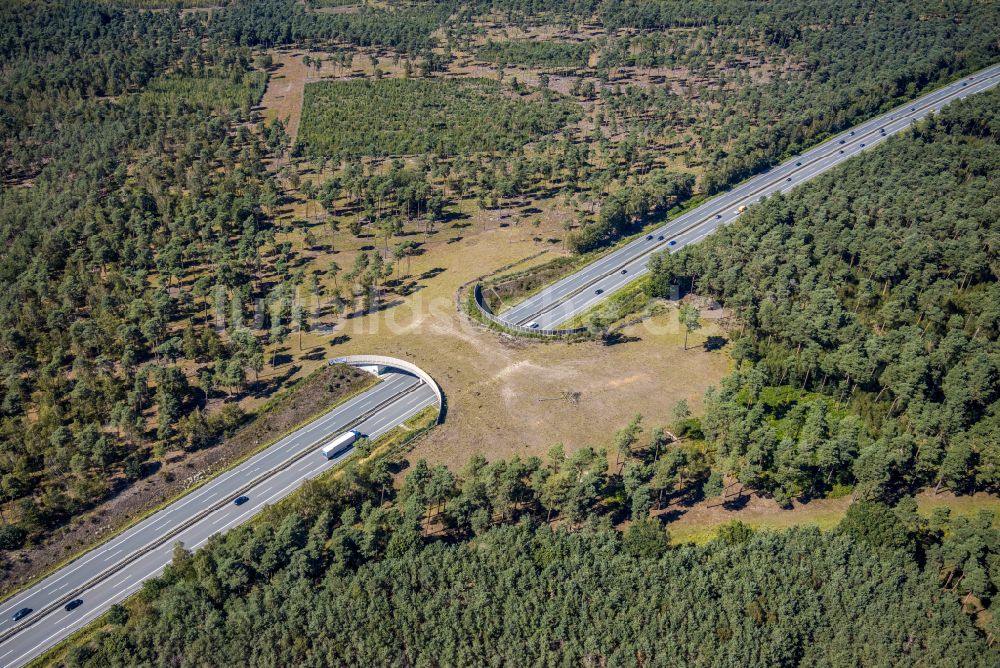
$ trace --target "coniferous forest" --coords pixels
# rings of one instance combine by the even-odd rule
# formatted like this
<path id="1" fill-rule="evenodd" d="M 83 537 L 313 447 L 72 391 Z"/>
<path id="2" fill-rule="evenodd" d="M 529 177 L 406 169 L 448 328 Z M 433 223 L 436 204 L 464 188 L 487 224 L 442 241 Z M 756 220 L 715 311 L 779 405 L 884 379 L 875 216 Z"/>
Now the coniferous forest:
<path id="1" fill-rule="evenodd" d="M 705 545 L 672 547 L 659 521 L 646 518 L 651 501 L 649 486 L 634 469 L 625 476 L 624 489 L 631 494 L 632 525 L 622 533 L 613 528 L 608 510 L 623 493 L 622 480 L 604 474 L 604 454 L 585 450 L 568 457 L 555 447 L 546 460 L 473 461 L 456 476 L 445 467 L 416 463 L 392 504 L 383 504 L 388 471 L 382 465 L 350 467 L 344 479 L 309 485 L 302 497 L 271 510 L 262 522 L 235 530 L 192 555 L 178 545 L 165 576 L 146 583 L 136 605 L 114 607 L 100 631 L 75 645 L 64 657 L 68 666 L 185 665 L 505 665 L 531 663 L 686 665 L 995 665 L 996 657 L 983 643 L 1000 631 L 992 621 L 977 631 L 966 614 L 997 589 L 1000 537 L 993 514 L 951 518 L 946 512 L 922 519 L 910 504 L 855 503 L 836 530 L 795 529 L 781 533 L 756 533 L 741 522 L 723 526 L 717 539 Z M 555 531 L 547 522 L 556 515 L 563 521 Z"/>
<path id="2" fill-rule="evenodd" d="M 747 484 L 769 489 L 780 498 L 822 495 L 838 483 L 854 484 L 868 496 L 891 502 L 925 486 L 944 487 L 965 493 L 977 490 L 997 491 L 1000 480 L 1000 286 L 998 273 L 996 165 L 1000 164 L 998 93 L 991 92 L 957 104 L 872 153 L 787 195 L 754 206 L 741 221 L 680 254 L 657 256 L 650 290 L 665 295 L 673 283 L 715 296 L 737 313 L 742 326 L 733 353 L 740 367 L 708 400 L 703 427 L 725 467 Z"/>
<path id="3" fill-rule="evenodd" d="M 1000 3 L 975 1 L 515 0 L 346 2 L 339 0 L 15 0 L 0 5 L 0 553 L 0 580 L 79 517 L 147 481 L 169 461 L 216 447 L 255 417 L 241 408 L 280 396 L 301 369 L 282 359 L 316 327 L 376 312 L 371 300 L 409 297 L 402 265 L 438 244 L 459 243 L 477 215 L 508 230 L 512 208 L 561 221 L 535 240 L 569 265 L 875 114 L 1000 59 Z M 1000 493 L 1000 92 L 971 97 L 790 193 L 754 204 L 738 221 L 679 253 L 655 255 L 643 295 L 655 301 L 679 293 L 715 299 L 731 314 L 726 351 L 733 367 L 705 396 L 699 415 L 677 406 L 671 433 L 636 420 L 588 443 L 614 442 L 615 451 L 555 444 L 546 456 L 427 464 L 423 459 L 351 463 L 193 553 L 178 544 L 172 566 L 58 654 L 62 665 L 609 665 L 997 665 L 1000 530 L 992 513 L 919 512 L 913 496 L 931 490 L 959 496 Z M 765 531 L 734 521 L 698 545 L 670 541 L 671 507 L 717 498 L 728 484 L 786 507 L 852 495 L 853 503 L 833 528 Z M 285 116 L 264 117 L 261 100 L 292 71 L 290 62 L 306 71 L 301 122 L 294 136 Z M 340 339 L 331 338 L 311 361 L 321 364 Z M 354 262 L 335 257 L 348 238 Z"/>
<path id="4" fill-rule="evenodd" d="M 109 628 L 68 655 L 68 665 L 159 664 L 177 660 L 235 665 L 250 656 L 257 663 L 305 665 L 579 663 L 794 665 L 994 665 L 995 618 L 975 614 L 989 607 L 1000 586 L 1000 536 L 990 512 L 971 517 L 921 516 L 906 492 L 942 482 L 957 490 L 995 489 L 996 320 L 993 194 L 988 184 L 997 147 L 997 93 L 990 93 L 962 104 L 788 196 L 772 199 L 704 244 L 659 262 L 651 285 L 688 280 L 740 312 L 748 325 L 737 344 L 739 367 L 710 398 L 700 424 L 712 451 L 660 445 L 661 432 L 640 438 L 638 422 L 615 436 L 629 454 L 618 472 L 604 470 L 605 453 L 585 449 L 570 457 L 554 448 L 547 461 L 473 462 L 458 474 L 418 462 L 391 504 L 379 506 L 387 471 L 379 467 L 352 468 L 345 481 L 311 488 L 303 498 L 189 556 L 181 547 L 166 577 L 145 587 L 145 605 L 119 611 Z M 860 497 L 836 529 L 757 533 L 739 522 L 723 527 L 717 539 L 704 545 L 675 547 L 649 509 L 677 495 L 705 493 L 715 469 L 781 497 L 822 496 L 835 485 L 855 485 Z M 874 354 L 857 365 L 875 371 L 848 376 L 859 350 Z M 926 359 L 902 359 L 905 350 L 926 350 Z M 905 375 L 905 365 L 918 365 L 923 375 Z M 624 518 L 631 524 L 622 533 L 611 526 Z M 900 338 L 881 343 L 882 329 Z"/>

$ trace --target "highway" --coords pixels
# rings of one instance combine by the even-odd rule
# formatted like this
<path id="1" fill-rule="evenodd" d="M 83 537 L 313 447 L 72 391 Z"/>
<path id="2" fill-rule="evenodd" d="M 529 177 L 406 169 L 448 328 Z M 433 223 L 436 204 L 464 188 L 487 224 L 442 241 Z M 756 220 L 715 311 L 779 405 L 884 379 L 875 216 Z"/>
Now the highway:
<path id="1" fill-rule="evenodd" d="M 143 581 L 159 574 L 172 558 L 173 545 L 180 540 L 189 550 L 199 547 L 211 537 L 241 523 L 291 493 L 306 480 L 324 472 L 352 454 L 351 448 L 334 460 L 326 460 L 318 451 L 324 442 L 350 428 L 375 439 L 437 401 L 435 390 L 415 375 L 391 368 L 381 374 L 382 382 L 342 404 L 311 423 L 87 553 L 0 606 L 0 666 L 22 666 L 139 589 Z M 26 606 L 34 611 L 19 622 L 12 621 L 12 614 Z M 84 603 L 72 611 L 64 611 L 65 602 L 80 598 Z M 231 501 L 240 494 L 250 499 L 239 507 Z"/>
<path id="2" fill-rule="evenodd" d="M 382 382 L 143 520 L 0 605 L 0 666 L 21 667 L 138 590 L 144 581 L 161 573 L 172 557 L 173 546 L 177 541 L 194 550 L 210 538 L 250 519 L 268 505 L 281 500 L 307 480 L 331 468 L 351 454 L 351 449 L 334 460 L 326 460 L 317 452 L 324 442 L 351 427 L 374 439 L 438 401 L 437 390 L 416 375 L 396 368 L 382 372 Z M 915 121 L 937 111 L 951 102 L 1000 84 L 1000 63 L 955 82 L 857 126 L 741 184 L 628 243 L 500 314 L 507 323 L 522 325 L 536 322 L 539 329 L 551 329 L 582 313 L 646 273 L 650 255 L 663 250 L 675 251 L 698 241 L 739 216 L 741 207 L 750 206 L 767 196 L 792 189 L 909 127 Z M 32 608 L 32 613 L 17 622 L 11 616 L 21 608 Z M 83 603 L 69 612 L 63 605 L 78 598 Z M 232 500 L 245 494 L 249 501 L 237 507 Z"/>
<path id="3" fill-rule="evenodd" d="M 645 274 L 648 260 L 654 252 L 666 250 L 673 252 L 700 240 L 720 226 L 731 222 L 738 217 L 740 207 L 750 206 L 764 197 L 789 190 L 821 174 L 848 159 L 907 129 L 914 122 L 940 110 L 951 102 L 989 89 L 1000 83 L 1000 63 L 968 76 L 852 128 L 809 150 L 744 182 L 602 257 L 498 315 L 507 323 L 553 330 L 567 321 L 587 311 L 616 291 Z"/>

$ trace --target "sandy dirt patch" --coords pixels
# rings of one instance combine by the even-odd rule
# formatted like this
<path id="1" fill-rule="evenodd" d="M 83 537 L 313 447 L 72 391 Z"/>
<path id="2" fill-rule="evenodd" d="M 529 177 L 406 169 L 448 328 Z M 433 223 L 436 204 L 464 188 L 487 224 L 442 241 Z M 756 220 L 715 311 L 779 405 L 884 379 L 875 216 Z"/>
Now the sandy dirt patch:
<path id="1" fill-rule="evenodd" d="M 702 542 L 712 539 L 721 524 L 738 520 L 758 530 L 780 530 L 795 526 L 815 526 L 822 530 L 834 529 L 843 518 L 853 499 L 849 496 L 836 499 L 819 499 L 804 503 L 795 502 L 791 509 L 784 509 L 771 499 L 752 496 L 744 498 L 746 503 L 733 506 L 720 506 L 717 499 L 700 503 L 688 508 L 676 505 L 664 508 L 660 514 L 669 519 L 668 529 L 673 543 Z M 930 489 L 916 495 L 918 513 L 928 518 L 936 508 L 947 508 L 953 516 L 969 516 L 985 510 L 1000 515 L 1000 498 L 985 492 L 959 497 L 949 492 L 935 493 Z"/>
<path id="2" fill-rule="evenodd" d="M 491 458 L 543 454 L 552 444 L 562 441 L 567 448 L 608 445 L 615 430 L 626 424 L 635 413 L 643 413 L 650 428 L 667 420 L 672 404 L 683 397 L 697 412 L 704 390 L 723 376 L 729 366 L 725 352 L 707 352 L 696 345 L 709 336 L 724 334 L 718 324 L 707 321 L 692 342 L 693 350 L 683 351 L 683 336 L 672 310 L 624 330 L 629 342 L 609 347 L 594 343 L 533 343 L 501 336 L 469 321 L 456 307 L 455 292 L 468 281 L 544 251 L 539 262 L 561 253 L 562 223 L 572 212 L 556 198 L 530 202 L 538 213 L 518 214 L 501 222 L 496 211 L 480 211 L 470 202 L 462 203 L 459 222 L 440 227 L 435 235 L 414 232 L 391 243 L 409 239 L 422 243 L 422 252 L 401 268 L 408 295 L 387 293 L 380 312 L 324 315 L 315 331 L 303 335 L 301 348 L 294 334 L 285 346 L 289 364 L 301 364 L 301 375 L 323 360 L 314 351 L 321 350 L 328 356 L 357 353 L 379 353 L 400 356 L 421 366 L 439 381 L 448 399 L 447 422 L 419 443 L 411 458 L 421 457 L 459 467 L 475 452 Z M 373 53 L 356 55 L 349 68 L 325 60 L 317 71 L 302 64 L 306 51 L 273 52 L 276 68 L 264 102 L 267 116 L 288 119 L 290 133 L 297 131 L 304 88 L 308 81 L 370 74 Z M 332 261 L 348 270 L 357 251 L 381 249 L 382 239 L 356 238 L 340 233 L 336 253 L 324 250 L 306 251 L 306 271 L 325 270 Z M 400 64 L 379 53 L 378 67 L 392 76 Z M 287 215 L 301 218 L 307 212 L 297 203 Z M 452 74 L 469 76 L 477 70 L 454 68 Z M 330 277 L 322 277 L 323 285 L 331 288 Z M 316 234 L 323 239 L 322 225 L 316 225 Z"/>
<path id="3" fill-rule="evenodd" d="M 292 139 L 296 138 L 301 119 L 305 83 L 311 79 L 313 71 L 305 66 L 302 59 L 303 52 L 272 51 L 271 55 L 274 64 L 271 69 L 268 85 L 261 102 L 261 106 L 266 123 L 278 118 L 285 125 L 286 131 Z"/>
<path id="4" fill-rule="evenodd" d="M 692 338 L 692 349 L 683 351 L 683 335 L 672 310 L 623 331 L 632 341 L 609 347 L 596 343 L 535 343 L 500 335 L 470 322 L 456 307 L 455 290 L 489 269 L 532 254 L 533 244 L 516 241 L 520 232 L 512 228 L 495 228 L 413 259 L 413 275 L 431 274 L 436 267 L 446 270 L 420 283 L 421 289 L 409 298 L 383 312 L 342 321 L 336 330 L 351 339 L 335 347 L 337 354 L 372 352 L 401 356 L 423 367 L 438 380 L 448 398 L 447 422 L 419 444 L 412 456 L 459 467 L 475 452 L 492 459 L 543 454 L 554 443 L 563 442 L 569 450 L 588 445 L 609 445 L 612 434 L 638 412 L 644 415 L 649 426 L 665 422 L 674 402 L 683 397 L 697 412 L 705 389 L 723 376 L 729 365 L 725 352 L 707 352 L 696 345 L 710 336 L 723 334 L 717 325 L 710 322 Z"/>

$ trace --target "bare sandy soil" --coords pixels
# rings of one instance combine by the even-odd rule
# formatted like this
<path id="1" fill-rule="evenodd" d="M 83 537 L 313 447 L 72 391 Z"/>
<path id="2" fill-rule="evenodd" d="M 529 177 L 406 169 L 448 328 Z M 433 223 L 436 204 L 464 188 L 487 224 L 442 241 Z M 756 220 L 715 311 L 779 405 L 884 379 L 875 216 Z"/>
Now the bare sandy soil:
<path id="1" fill-rule="evenodd" d="M 595 343 L 530 342 L 500 335 L 471 322 L 455 305 L 455 290 L 489 270 L 535 253 L 536 247 L 521 228 L 494 228 L 458 242 L 435 247 L 413 261 L 412 275 L 430 275 L 443 268 L 438 275 L 418 282 L 422 287 L 411 297 L 382 312 L 342 321 L 335 331 L 350 337 L 348 342 L 335 346 L 336 354 L 371 352 L 402 356 L 421 366 L 439 381 L 448 399 L 447 421 L 418 446 L 413 456 L 460 467 L 474 452 L 491 459 L 544 453 L 553 443 L 562 442 L 569 448 L 608 444 L 613 433 L 637 413 L 645 415 L 649 424 L 664 422 L 675 400 L 686 399 L 697 411 L 704 390 L 723 376 L 729 364 L 724 352 L 707 352 L 697 347 L 683 351 L 683 335 L 672 311 L 624 330 L 630 342 L 608 347 Z M 692 340 L 692 346 L 722 331 L 709 321 Z"/>
<path id="2" fill-rule="evenodd" d="M 783 509 L 772 499 L 753 496 L 744 498 L 745 503 L 723 506 L 717 501 L 700 503 L 690 507 L 676 506 L 666 507 L 659 513 L 671 522 L 667 526 L 673 543 L 704 542 L 713 538 L 721 524 L 738 520 L 758 530 L 779 530 L 795 526 L 814 526 L 824 530 L 832 529 L 842 520 L 853 499 L 849 496 L 835 499 L 819 499 L 804 503 L 794 502 L 792 509 Z M 1000 515 L 1000 498 L 987 493 L 959 496 L 947 491 L 936 494 L 931 490 L 925 490 L 916 496 L 918 512 L 927 518 L 938 508 L 947 508 L 953 516 L 969 516 L 985 510 Z"/>
<path id="3" fill-rule="evenodd" d="M 272 51 L 273 65 L 268 83 L 261 104 L 265 121 L 269 122 L 275 118 L 285 123 L 286 131 L 292 139 L 296 138 L 301 118 L 305 84 L 314 72 L 303 64 L 301 51 Z"/>
<path id="4" fill-rule="evenodd" d="M 566 234 L 561 223 L 571 214 L 558 198 L 532 202 L 535 213 L 508 216 L 496 211 L 481 211 L 469 201 L 461 209 L 465 218 L 439 228 L 435 235 L 413 232 L 402 239 L 420 242 L 422 254 L 399 266 L 409 290 L 386 293 L 382 311 L 366 314 L 325 314 L 315 331 L 303 335 L 302 352 L 322 347 L 330 354 L 381 353 L 404 357 L 421 366 L 439 381 L 448 399 L 447 422 L 421 441 L 412 456 L 460 467 L 474 452 L 493 458 L 544 453 L 554 443 L 562 441 L 567 448 L 608 445 L 614 431 L 641 412 L 649 426 L 664 422 L 674 402 L 683 398 L 698 411 L 704 390 L 723 376 L 729 364 L 724 351 L 709 353 L 698 347 L 683 351 L 683 338 L 673 310 L 626 329 L 627 343 L 606 347 L 596 343 L 536 343 L 504 337 L 471 322 L 456 306 L 456 291 L 470 280 L 529 257 L 540 263 L 563 252 L 558 241 Z M 324 62 L 318 72 L 301 64 L 306 51 L 272 53 L 276 68 L 263 103 L 265 117 L 288 119 L 289 132 L 297 131 L 306 81 L 371 74 L 373 54 L 356 55 L 350 69 Z M 382 239 L 354 238 L 343 231 L 336 236 L 336 254 L 325 248 L 305 250 L 306 270 L 326 269 L 332 260 L 347 271 L 359 250 L 382 248 Z M 300 375 L 306 373 L 317 363 L 298 351 L 298 343 L 285 345 L 290 363 L 301 365 Z M 377 67 L 396 77 L 400 65 L 382 53 Z M 706 322 L 696 341 L 723 333 L 717 322 Z M 303 203 L 291 204 L 284 217 L 306 217 Z M 323 228 L 316 225 L 316 235 L 325 242 Z M 334 285 L 327 275 L 321 279 L 326 288 Z M 302 237 L 290 238 L 299 249 Z M 460 68 L 452 74 L 475 74 Z"/>
<path id="5" fill-rule="evenodd" d="M 215 473 L 225 470 L 258 449 L 326 410 L 340 398 L 355 394 L 376 381 L 369 374 L 346 367 L 324 366 L 313 379 L 299 387 L 276 409 L 251 422 L 216 446 L 189 453 L 181 451 L 170 453 L 156 471 L 126 487 L 114 497 L 92 509 L 78 515 L 72 523 L 58 530 L 37 546 L 3 554 L 1 575 L 0 594 L 17 587 L 78 551 L 98 541 L 139 515 L 148 512 L 196 485 Z"/>

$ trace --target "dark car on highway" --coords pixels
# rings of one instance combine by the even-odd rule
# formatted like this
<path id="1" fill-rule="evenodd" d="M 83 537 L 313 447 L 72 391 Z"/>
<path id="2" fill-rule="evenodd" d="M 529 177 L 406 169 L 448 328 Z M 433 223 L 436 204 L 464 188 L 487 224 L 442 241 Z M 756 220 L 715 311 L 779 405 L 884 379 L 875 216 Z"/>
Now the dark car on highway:
<path id="1" fill-rule="evenodd" d="M 605 290 L 599 288 L 595 290 L 595 294 L 598 295 L 602 294 L 604 291 Z"/>
<path id="2" fill-rule="evenodd" d="M 15 612 L 12 617 L 13 621 L 18 621 L 22 619 L 28 615 L 33 611 L 31 608 L 24 607 Z"/>
<path id="3" fill-rule="evenodd" d="M 627 269 L 622 269 L 620 273 L 623 275 L 627 274 Z"/>
<path id="4" fill-rule="evenodd" d="M 233 502 L 233 504 L 238 506 L 243 504 L 249 501 L 249 497 L 244 495 L 235 498 Z"/>
<path id="5" fill-rule="evenodd" d="M 646 240 L 652 240 L 653 238 L 653 236 L 651 235 L 647 235 L 646 238 Z"/>
<path id="6" fill-rule="evenodd" d="M 67 611 L 71 611 L 82 605 L 83 603 L 82 599 L 76 599 L 67 603 L 63 608 Z"/>
<path id="7" fill-rule="evenodd" d="M 657 240 L 661 241 L 664 240 L 664 236 L 662 235 L 661 235 L 657 237 Z"/>

